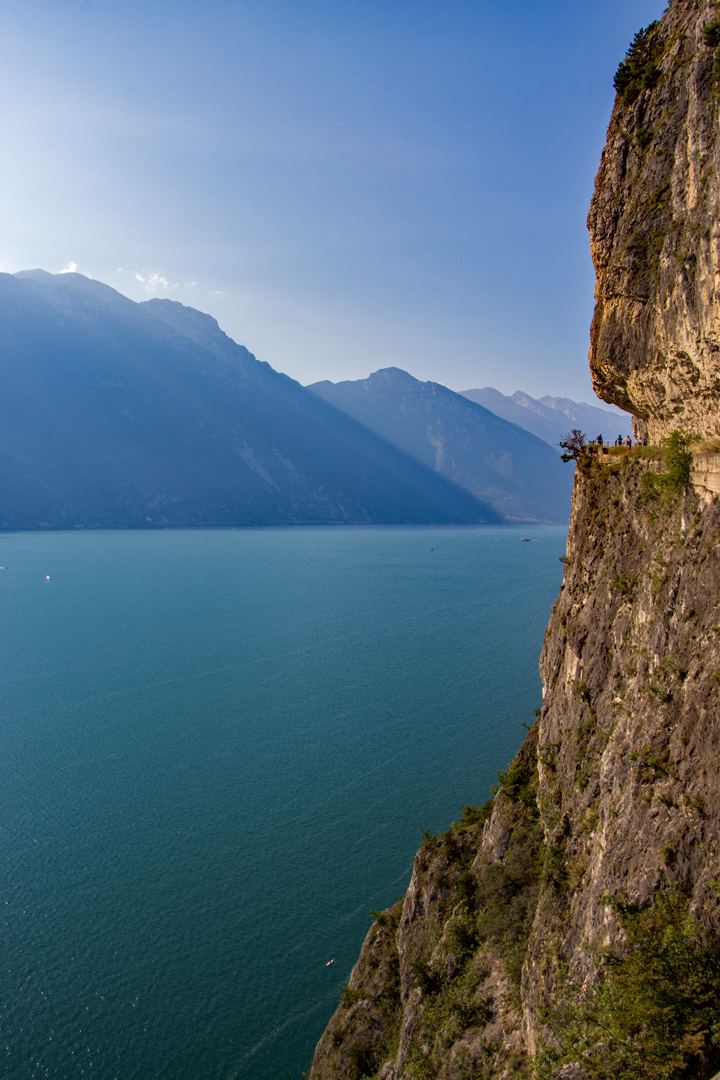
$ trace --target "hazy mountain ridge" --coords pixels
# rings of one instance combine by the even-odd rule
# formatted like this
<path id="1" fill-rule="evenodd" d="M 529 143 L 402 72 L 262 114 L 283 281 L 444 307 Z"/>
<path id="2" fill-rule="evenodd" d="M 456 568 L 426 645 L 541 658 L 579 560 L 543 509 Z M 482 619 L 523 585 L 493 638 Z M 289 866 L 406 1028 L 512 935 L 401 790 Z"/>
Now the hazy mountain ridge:
<path id="1" fill-rule="evenodd" d="M 51 275 L 39 270 L 0 276 L 0 477 L 2 481 L 0 527 L 145 527 L 161 525 L 275 524 L 309 522 L 472 523 L 498 521 L 494 511 L 258 359 L 223 333 L 211 317 L 173 301 L 154 299 L 138 305 L 109 287 L 78 274 Z"/>
<path id="2" fill-rule="evenodd" d="M 488 503 L 506 519 L 526 522 L 565 522 L 569 519 L 572 472 L 546 444 L 529 431 L 435 382 L 421 382 L 401 369 L 392 367 L 377 371 L 364 380 L 315 383 L 308 388 L 410 454 Z"/>
<path id="3" fill-rule="evenodd" d="M 528 430 L 557 449 L 560 441 L 574 427 L 580 428 L 591 440 L 601 433 L 605 441 L 614 441 L 618 434 L 627 435 L 631 430 L 631 416 L 566 398 L 545 396 L 537 400 L 520 390 L 509 397 L 491 387 L 461 391 L 462 396 L 481 405 L 507 420 Z"/>

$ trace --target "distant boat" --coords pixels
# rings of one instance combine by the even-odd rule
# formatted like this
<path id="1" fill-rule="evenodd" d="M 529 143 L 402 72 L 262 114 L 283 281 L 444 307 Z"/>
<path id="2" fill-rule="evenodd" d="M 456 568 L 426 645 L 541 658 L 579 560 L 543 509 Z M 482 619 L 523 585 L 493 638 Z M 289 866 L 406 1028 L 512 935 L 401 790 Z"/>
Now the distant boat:
<path id="1" fill-rule="evenodd" d="M 523 537 L 521 538 L 521 542 L 531 542 L 531 538 Z"/>
<path id="2" fill-rule="evenodd" d="M 326 962 L 325 966 L 328 967 L 335 963 L 335 961 L 336 960 L 332 959 L 327 962 Z"/>

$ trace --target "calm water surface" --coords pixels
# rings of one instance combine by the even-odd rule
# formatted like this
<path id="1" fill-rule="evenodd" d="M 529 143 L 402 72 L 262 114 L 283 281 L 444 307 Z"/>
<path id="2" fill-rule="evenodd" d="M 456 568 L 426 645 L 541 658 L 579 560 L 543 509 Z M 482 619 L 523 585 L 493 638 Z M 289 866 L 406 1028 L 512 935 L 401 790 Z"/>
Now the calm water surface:
<path id="1" fill-rule="evenodd" d="M 1 1010 L 5 1075 L 20 1078 L 223 1080 L 299 1080 L 355 960 L 374 910 L 391 904 L 407 884 L 421 828 L 445 829 L 464 803 L 485 801 L 496 771 L 510 760 L 541 698 L 536 657 L 561 578 L 566 529 L 552 527 L 523 532 L 510 528 L 376 528 L 14 534 L 0 536 L 1 694 L 3 974 Z"/>

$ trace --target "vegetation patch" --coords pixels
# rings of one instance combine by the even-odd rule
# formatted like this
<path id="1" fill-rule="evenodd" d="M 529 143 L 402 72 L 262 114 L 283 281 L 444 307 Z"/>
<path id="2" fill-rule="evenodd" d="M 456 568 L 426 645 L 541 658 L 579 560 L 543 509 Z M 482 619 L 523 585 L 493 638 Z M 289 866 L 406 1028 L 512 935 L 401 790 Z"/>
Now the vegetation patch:
<path id="1" fill-rule="evenodd" d="M 621 458 L 628 458 L 632 460 L 638 458 L 652 460 L 664 460 L 665 452 L 663 448 L 656 445 L 641 446 L 640 445 L 631 447 L 607 447 L 609 455 Z"/>
<path id="2" fill-rule="evenodd" d="M 615 591 L 619 592 L 624 599 L 630 602 L 635 601 L 635 594 L 639 578 L 638 574 L 632 574 L 623 572 L 612 577 L 611 586 Z"/>
<path id="3" fill-rule="evenodd" d="M 653 142 L 653 132 L 643 127 L 638 130 L 636 138 L 638 144 L 643 151 Z"/>
<path id="4" fill-rule="evenodd" d="M 481 986 L 488 972 L 487 964 L 482 956 L 477 956 L 456 979 L 441 984 L 436 982 L 425 983 L 424 992 L 424 1006 L 421 1023 L 422 1027 L 413 1043 L 407 1068 L 410 1076 L 419 1078 L 435 1078 L 446 1061 L 450 1048 L 469 1029 L 484 1026 L 488 1018 L 488 1005 L 481 992 Z"/>
<path id="5" fill-rule="evenodd" d="M 536 1075 L 541 1080 L 554 1076 L 562 1065 L 580 1064 L 587 1080 L 678 1080 L 709 1077 L 720 1067 L 720 950 L 718 943 L 689 910 L 689 900 L 673 887 L 658 891 L 652 906 L 642 911 L 616 902 L 614 906 L 625 935 L 624 947 L 602 950 L 597 956 L 599 979 L 593 988 L 566 985 L 559 1002 L 546 1018 L 554 1037 L 546 1042 L 536 1059 Z"/>
<path id="6" fill-rule="evenodd" d="M 614 79 L 614 88 L 626 104 L 630 104 L 636 100 L 644 90 L 651 89 L 656 85 L 661 73 L 658 65 L 663 53 L 664 44 L 659 32 L 659 22 L 654 20 L 650 25 L 636 33 L 632 43 L 616 72 Z"/>
<path id="7" fill-rule="evenodd" d="M 693 459 L 688 437 L 682 431 L 676 430 L 665 440 L 664 451 L 665 472 L 660 474 L 649 472 L 643 476 L 643 498 L 645 502 L 657 500 L 659 496 L 665 494 L 671 501 L 674 496 L 683 494 L 690 484 Z"/>
<path id="8" fill-rule="evenodd" d="M 709 47 L 715 49 L 720 43 L 720 19 L 717 19 L 712 22 L 703 28 L 703 35 L 704 43 Z"/>
<path id="9" fill-rule="evenodd" d="M 383 966 L 382 978 L 377 979 L 378 990 L 374 992 L 362 987 L 345 986 L 339 1004 L 346 1014 L 338 1013 L 334 1021 L 335 1026 L 330 1041 L 335 1062 L 343 1076 L 350 1080 L 362 1080 L 375 1075 L 385 1062 L 395 1057 L 399 1041 L 401 1018 L 399 958 L 395 944 L 395 933 L 399 925 L 403 902 L 399 900 L 393 907 L 381 913 L 373 912 L 376 921 L 370 966 L 373 970 Z"/>
<path id="10" fill-rule="evenodd" d="M 720 19 L 717 19 L 703 27 L 703 37 L 705 45 L 714 50 L 720 45 Z M 720 84 L 720 52 L 716 52 L 714 57 L 713 66 L 713 83 L 716 90 Z"/>
<path id="11" fill-rule="evenodd" d="M 720 452 L 720 439 L 708 439 L 692 443 L 690 449 L 699 453 L 716 453 Z"/>

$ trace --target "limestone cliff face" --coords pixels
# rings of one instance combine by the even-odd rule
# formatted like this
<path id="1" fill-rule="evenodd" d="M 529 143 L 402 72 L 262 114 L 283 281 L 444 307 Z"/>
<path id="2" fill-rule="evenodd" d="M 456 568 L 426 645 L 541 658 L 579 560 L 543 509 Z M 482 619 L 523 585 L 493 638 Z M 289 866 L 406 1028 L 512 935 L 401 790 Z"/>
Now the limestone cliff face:
<path id="1" fill-rule="evenodd" d="M 654 443 L 677 427 L 701 437 L 720 434 L 720 122 L 719 46 L 711 30 L 720 13 L 713 0 L 675 0 L 657 27 L 637 43 L 626 67 L 624 91 L 617 95 L 588 220 L 597 279 L 595 316 L 592 326 L 590 360 L 595 388 L 600 397 L 634 413 Z"/>
<path id="2" fill-rule="evenodd" d="M 577 986 L 592 985 L 595 973 L 593 948 L 622 936 L 610 898 L 643 907 L 658 889 L 674 883 L 690 896 L 692 908 L 706 925 L 720 928 L 717 884 L 720 872 L 720 503 L 703 484 L 671 498 L 653 499 L 642 479 L 663 465 L 634 455 L 588 459 L 578 468 L 564 582 L 547 630 L 540 664 L 546 692 L 541 713 L 491 804 L 466 816 L 442 837 L 426 841 L 417 856 L 408 895 L 371 928 L 343 999 L 317 1049 L 310 1080 L 438 1078 L 444 1080 L 517 1076 L 551 1032 L 544 1025 L 545 1011 L 569 979 Z M 708 462 L 698 457 L 694 476 L 705 477 Z"/>

